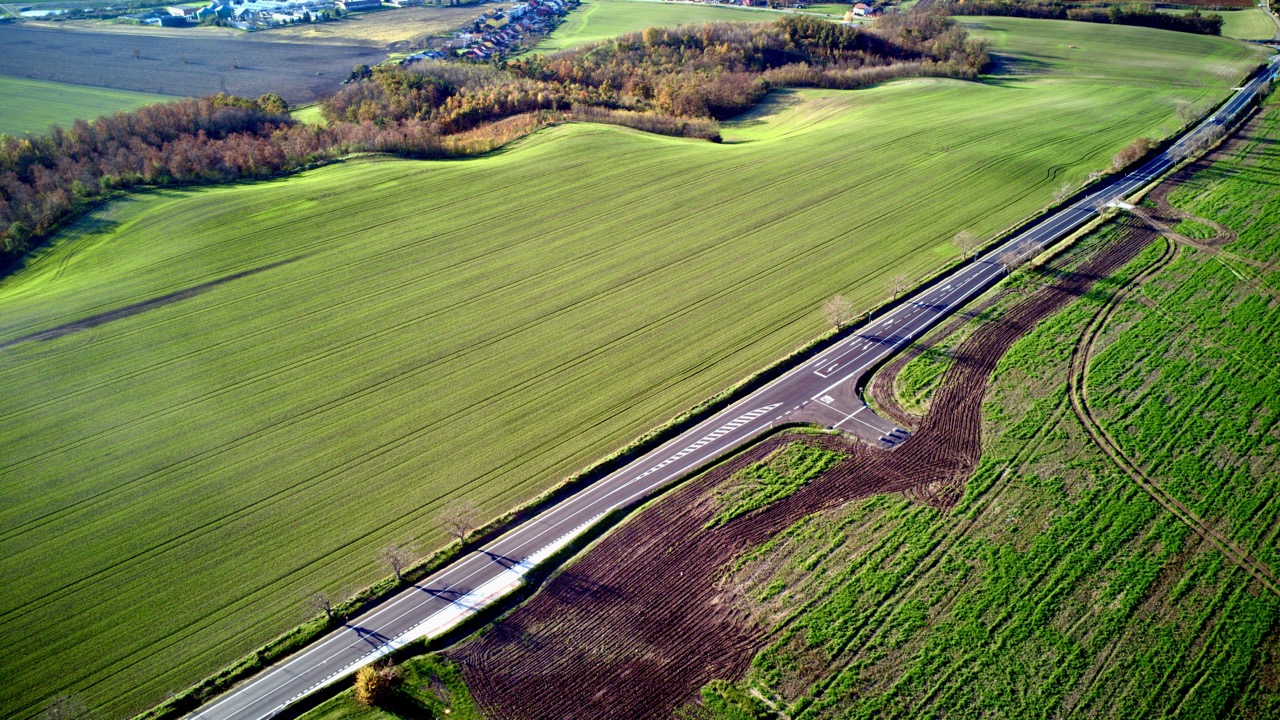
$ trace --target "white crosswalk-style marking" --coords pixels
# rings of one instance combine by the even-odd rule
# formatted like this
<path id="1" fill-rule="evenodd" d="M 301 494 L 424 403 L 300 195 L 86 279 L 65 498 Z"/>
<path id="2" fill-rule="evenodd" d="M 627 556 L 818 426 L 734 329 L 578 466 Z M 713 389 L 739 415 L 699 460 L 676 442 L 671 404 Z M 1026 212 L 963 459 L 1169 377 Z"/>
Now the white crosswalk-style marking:
<path id="1" fill-rule="evenodd" d="M 714 441 L 766 414 L 779 407 L 781 404 L 773 404 L 768 406 L 754 410 L 738 417 L 707 435 L 636 477 L 637 480 L 646 477 Z"/>

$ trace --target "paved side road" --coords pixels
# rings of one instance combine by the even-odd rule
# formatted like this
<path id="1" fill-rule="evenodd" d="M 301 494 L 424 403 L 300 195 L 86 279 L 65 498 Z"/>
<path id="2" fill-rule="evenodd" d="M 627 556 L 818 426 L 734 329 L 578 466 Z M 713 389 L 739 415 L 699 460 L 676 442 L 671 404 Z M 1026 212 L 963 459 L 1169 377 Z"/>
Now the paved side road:
<path id="1" fill-rule="evenodd" d="M 297 654 L 269 668 L 188 716 L 205 720 L 257 720 L 273 716 L 301 698 L 417 638 L 437 636 L 520 585 L 526 572 L 561 548 L 609 511 L 635 502 L 778 425 L 798 420 L 817 422 L 848 431 L 888 449 L 909 439 L 905 431 L 873 413 L 861 399 L 860 387 L 866 372 L 1007 273 L 1002 258 L 1029 258 L 1097 216 L 1099 206 L 1129 196 L 1176 164 L 1179 152 L 1199 133 L 1230 124 L 1250 102 L 1263 83 L 1276 77 L 1278 56 L 1263 74 L 1239 90 L 1227 104 L 1172 147 L 1132 172 L 1115 178 L 1082 199 L 1047 216 L 868 325 L 861 332 L 834 345 L 669 442 L 566 499 L 334 631 Z"/>

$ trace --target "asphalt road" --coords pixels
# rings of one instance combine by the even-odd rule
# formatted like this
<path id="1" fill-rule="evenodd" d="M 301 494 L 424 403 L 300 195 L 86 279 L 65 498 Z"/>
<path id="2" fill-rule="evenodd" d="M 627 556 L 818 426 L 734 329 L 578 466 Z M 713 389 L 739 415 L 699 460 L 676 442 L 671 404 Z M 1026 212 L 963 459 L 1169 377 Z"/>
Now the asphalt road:
<path id="1" fill-rule="evenodd" d="M 805 420 L 840 428 L 888 449 L 909 439 L 906 432 L 873 413 L 861 399 L 859 390 L 865 373 L 1004 275 L 1009 258 L 1028 259 L 1096 217 L 1099 206 L 1130 195 L 1176 164 L 1176 153 L 1197 133 L 1229 123 L 1248 104 L 1264 80 L 1276 77 L 1278 56 L 1266 72 L 1240 90 L 1233 99 L 1174 146 L 1133 171 L 1117 177 L 1076 202 L 1038 220 L 996 248 L 991 249 L 863 328 L 662 446 L 551 507 L 488 544 L 360 616 L 290 658 L 267 669 L 190 715 L 208 720 L 257 720 L 275 715 L 300 698 L 418 637 L 439 633 L 519 585 L 524 574 L 609 510 L 629 505 L 781 423 Z"/>

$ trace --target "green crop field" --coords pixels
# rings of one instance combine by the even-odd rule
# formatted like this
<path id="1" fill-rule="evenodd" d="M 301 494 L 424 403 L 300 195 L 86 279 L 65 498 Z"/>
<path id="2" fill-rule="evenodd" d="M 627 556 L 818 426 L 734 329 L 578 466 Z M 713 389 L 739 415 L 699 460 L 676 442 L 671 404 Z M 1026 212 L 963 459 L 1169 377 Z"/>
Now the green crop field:
<path id="1" fill-rule="evenodd" d="M 54 123 L 68 128 L 75 119 L 90 119 L 119 110 L 132 110 L 147 104 L 175 99 L 167 96 L 36 80 L 0 75 L 0 133 L 14 135 L 30 132 L 39 134 L 46 132 Z"/>
<path id="2" fill-rule="evenodd" d="M 412 541 L 425 552 L 445 541 L 433 517 L 450 498 L 465 494 L 494 516 L 823 331 L 821 301 L 840 291 L 862 309 L 885 299 L 885 280 L 899 272 L 919 278 L 954 258 L 951 237 L 965 227 L 987 237 L 1042 207 L 1063 181 L 1078 182 L 1134 137 L 1174 126 L 1176 101 L 1207 102 L 1224 96 L 1259 55 L 1238 42 L 1142 29 L 1000 18 L 982 21 L 1004 54 L 1027 56 L 990 84 L 916 79 L 853 92 L 790 91 L 726 128 L 722 145 L 590 125 L 554 127 L 485 158 L 443 162 L 360 159 L 272 182 L 133 194 L 84 216 L 0 285 L 0 623 L 24 629 L 0 663 L 0 706 L 6 716 L 29 717 L 56 691 L 78 691 L 106 716 L 124 716 L 214 670 L 306 616 L 304 595 L 361 587 L 383 574 L 375 553 L 389 542 Z M 58 327 L 57 338 L 13 342 Z"/>
<path id="3" fill-rule="evenodd" d="M 584 0 L 579 8 L 568 14 L 563 23 L 534 48 L 532 52 L 548 52 L 573 48 L 609 39 L 623 34 L 640 31 L 647 27 L 669 27 L 710 22 L 766 22 L 777 18 L 777 13 L 726 6 L 701 5 L 643 0 Z"/>
<path id="4" fill-rule="evenodd" d="M 1280 292 L 1280 273 L 1268 272 L 1231 257 L 1211 258 L 1202 252 L 1186 252 L 1164 273 L 1163 281 L 1146 286 L 1143 300 L 1160 311 L 1128 306 L 1114 321 L 1133 325 L 1096 358 L 1090 368 L 1091 403 L 1103 424 L 1118 442 L 1168 492 L 1273 571 L 1280 572 L 1280 469 L 1275 463 L 1280 436 L 1268 433 L 1280 415 L 1280 399 L 1276 396 L 1280 316 L 1275 307 Z M 1226 249 L 1244 258 L 1273 264 L 1280 255 L 1280 199 L 1270 182 L 1280 167 L 1280 113 L 1273 109 L 1264 121 L 1261 141 L 1183 186 L 1170 198 L 1178 207 L 1236 229 L 1240 238 Z M 1260 281 L 1265 292 L 1242 291 L 1243 279 Z"/>
<path id="5" fill-rule="evenodd" d="M 852 8 L 854 3 L 820 3 L 805 7 L 806 12 L 825 14 L 841 18 Z"/>
<path id="6" fill-rule="evenodd" d="M 1068 404 L 1066 385 L 1073 347 L 1110 295 L 1096 290 L 1044 322 L 1012 348 L 998 366 L 984 405 L 984 454 L 957 508 L 945 512 L 886 495 L 807 518 L 748 555 L 737 568 L 759 599 L 758 613 L 773 635 L 737 688 L 753 687 L 781 702 L 791 718 L 938 717 L 1276 717 L 1280 703 L 1274 668 L 1280 657 L 1280 599 L 1152 499 L 1095 446 Z M 1127 453 L 1166 490 L 1265 565 L 1277 569 L 1280 500 L 1280 402 L 1274 393 L 1280 337 L 1279 272 L 1185 248 L 1176 261 L 1148 280 L 1109 322 L 1102 336 L 1106 345 L 1087 368 L 1090 404 Z M 1173 197 L 1178 206 L 1231 226 L 1241 237 L 1225 249 L 1251 261 L 1275 263 L 1280 256 L 1275 224 L 1280 208 L 1270 184 L 1280 168 L 1280 112 L 1272 112 L 1255 143 L 1197 177 Z M 1157 243 L 1113 277 L 1111 285 L 1132 277 L 1165 250 Z M 908 365 L 918 379 L 932 377 L 937 360 L 924 356 Z M 981 323 L 1024 296 L 1013 293 L 985 313 Z M 728 698 L 744 695 L 714 683 L 704 691 Z M 1082 242 L 1086 249 L 1116 231 L 1111 226 Z"/>
<path id="7" fill-rule="evenodd" d="M 319 103 L 304 106 L 291 110 L 291 116 L 296 120 L 305 124 L 322 126 L 326 124 L 321 111 Z"/>
<path id="8" fill-rule="evenodd" d="M 1224 19 L 1223 35 L 1230 37 L 1249 40 L 1262 40 L 1273 39 L 1277 37 L 1278 27 L 1275 21 L 1260 8 L 1254 8 L 1243 10 L 1222 12 Z"/>
<path id="9" fill-rule="evenodd" d="M 1224 18 L 1224 23 L 1222 31 L 1223 36 L 1247 40 L 1269 40 L 1277 37 L 1277 32 L 1280 28 L 1276 23 L 1263 9 L 1256 7 L 1242 10 L 1213 10 Z M 1176 14 L 1185 14 L 1191 10 L 1176 10 L 1166 10 Z M 1202 10 L 1202 13 L 1211 12 Z"/>

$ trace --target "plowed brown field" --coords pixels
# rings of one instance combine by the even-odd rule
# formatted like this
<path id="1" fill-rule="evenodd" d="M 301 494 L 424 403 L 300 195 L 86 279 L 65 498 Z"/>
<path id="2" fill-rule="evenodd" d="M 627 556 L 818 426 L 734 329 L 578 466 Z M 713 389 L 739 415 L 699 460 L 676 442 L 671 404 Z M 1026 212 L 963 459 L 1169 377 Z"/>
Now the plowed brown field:
<path id="1" fill-rule="evenodd" d="M 980 456 L 980 405 L 992 370 L 1011 344 L 1034 326 L 1132 258 L 1152 239 L 1153 234 L 1132 225 L 1116 240 L 1096 251 L 1077 268 L 980 328 L 957 348 L 955 361 L 911 441 L 890 453 L 836 437 L 782 433 L 753 447 L 656 502 L 614 532 L 486 634 L 450 652 L 480 704 L 491 718 L 665 718 L 710 679 L 740 676 L 765 634 L 716 579 L 733 559 L 808 514 L 877 493 L 911 491 L 943 506 L 952 503 Z M 746 465 L 797 439 L 840 450 L 847 458 L 824 475 L 759 514 L 747 515 L 710 531 L 704 526 L 717 510 L 712 488 Z"/>

